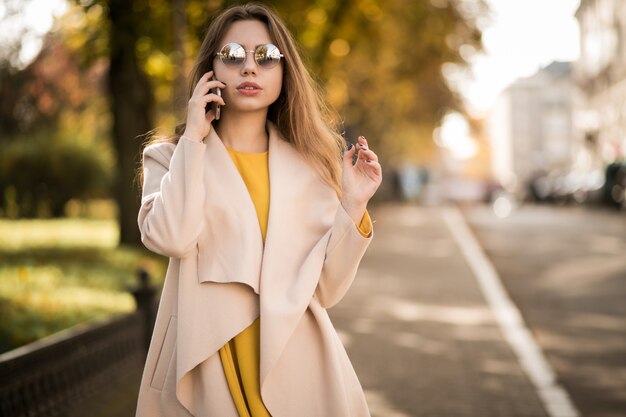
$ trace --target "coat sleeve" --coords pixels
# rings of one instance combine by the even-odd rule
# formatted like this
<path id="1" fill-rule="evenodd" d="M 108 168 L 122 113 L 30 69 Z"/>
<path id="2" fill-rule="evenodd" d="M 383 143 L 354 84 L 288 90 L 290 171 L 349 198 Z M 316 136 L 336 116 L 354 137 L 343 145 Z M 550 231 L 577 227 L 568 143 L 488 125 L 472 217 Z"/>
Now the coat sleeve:
<path id="1" fill-rule="evenodd" d="M 202 210 L 205 193 L 203 182 L 203 156 L 207 145 L 182 137 L 177 145 L 161 143 L 147 147 L 143 153 L 143 175 L 144 179 L 141 204 L 138 216 L 138 223 L 143 244 L 150 250 L 156 253 L 170 257 L 183 258 L 194 249 L 203 226 Z"/>
<path id="2" fill-rule="evenodd" d="M 337 304 L 346 294 L 354 279 L 360 262 L 373 236 L 372 226 L 367 211 L 359 226 L 356 225 L 340 203 L 337 210 L 326 251 L 326 255 L 316 293 L 322 307 L 329 308 Z"/>

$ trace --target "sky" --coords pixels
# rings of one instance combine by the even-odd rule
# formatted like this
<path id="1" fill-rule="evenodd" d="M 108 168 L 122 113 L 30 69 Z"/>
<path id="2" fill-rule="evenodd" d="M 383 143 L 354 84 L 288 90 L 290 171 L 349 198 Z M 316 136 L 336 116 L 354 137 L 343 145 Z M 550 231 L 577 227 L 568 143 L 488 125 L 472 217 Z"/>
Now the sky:
<path id="1" fill-rule="evenodd" d="M 9 19 L 4 19 L 6 11 L 4 4 L 0 0 L 0 19 L 4 20 L 2 29 L 0 32 L 0 44 L 4 42 L 9 42 L 13 43 L 16 37 L 20 37 L 22 45 L 19 58 L 21 65 L 26 64 L 32 60 L 37 54 L 41 47 L 43 35 L 49 31 L 53 24 L 53 19 L 55 15 L 61 15 L 67 8 L 65 0 L 33 0 L 27 3 L 22 13 Z M 20 34 L 21 29 L 25 27 L 29 29 L 24 35 Z"/>
<path id="2" fill-rule="evenodd" d="M 469 109 L 478 115 L 487 112 L 501 91 L 518 78 L 528 76 L 555 60 L 570 61 L 576 60 L 579 54 L 579 34 L 578 27 L 574 14 L 581 0 L 484 0 L 490 5 L 491 11 L 489 22 L 483 29 L 484 53 L 471 58 L 473 80 L 460 81 L 458 87 L 467 100 Z M 23 46 L 20 58 L 23 62 L 28 62 L 36 55 L 41 45 L 41 36 L 51 28 L 54 15 L 60 15 L 66 9 L 65 0 L 32 0 L 19 17 L 8 23 L 9 27 L 3 27 L 2 32 L 5 39 L 18 32 L 15 28 L 25 25 L 35 30 L 30 35 L 22 38 Z M 0 1 L 0 20 L 5 13 Z"/>
<path id="3" fill-rule="evenodd" d="M 518 78 L 530 76 L 553 61 L 575 61 L 579 55 L 579 28 L 574 15 L 581 0 L 486 0 L 492 11 L 491 21 L 483 30 L 484 53 L 471 60 L 475 81 L 464 83 L 460 89 L 468 101 L 469 108 L 478 113 L 488 111 L 500 92 Z"/>

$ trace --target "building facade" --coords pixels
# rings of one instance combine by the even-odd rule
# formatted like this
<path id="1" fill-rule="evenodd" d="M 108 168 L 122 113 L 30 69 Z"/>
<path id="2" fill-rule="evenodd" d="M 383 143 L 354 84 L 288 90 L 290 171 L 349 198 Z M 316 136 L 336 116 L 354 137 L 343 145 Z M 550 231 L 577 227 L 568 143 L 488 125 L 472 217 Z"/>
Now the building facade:
<path id="1" fill-rule="evenodd" d="M 572 111 L 573 88 L 570 64 L 565 62 L 553 62 L 532 76 L 520 79 L 508 87 L 500 96 L 488 121 L 488 127 L 492 153 L 492 170 L 496 178 L 503 184 L 522 187 L 538 174 L 549 172 L 565 172 L 572 166 L 573 144 Z"/>
<path id="2" fill-rule="evenodd" d="M 576 139 L 576 168 L 581 169 L 602 169 L 606 164 L 626 158 L 626 2 L 622 0 L 582 0 L 576 15 L 580 29 L 581 50 L 580 59 L 573 65 L 573 77 L 576 87 L 575 100 L 576 106 L 575 115 Z"/>

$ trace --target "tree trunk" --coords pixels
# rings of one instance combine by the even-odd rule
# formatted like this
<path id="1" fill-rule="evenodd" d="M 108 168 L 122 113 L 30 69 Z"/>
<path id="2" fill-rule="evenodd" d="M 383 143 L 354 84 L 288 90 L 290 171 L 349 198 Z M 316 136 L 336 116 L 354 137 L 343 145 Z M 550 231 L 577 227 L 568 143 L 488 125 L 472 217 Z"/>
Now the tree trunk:
<path id="1" fill-rule="evenodd" d="M 173 90 L 173 112 L 176 116 L 178 123 L 185 113 L 186 105 L 188 99 L 187 82 L 188 71 L 189 67 L 185 49 L 187 28 L 185 8 L 186 0 L 172 0 L 171 4 L 172 10 L 172 25 L 174 45 L 174 63 L 176 74 Z"/>
<path id="2" fill-rule="evenodd" d="M 146 17 L 133 8 L 134 0 L 110 0 L 108 11 L 110 26 L 109 44 L 110 50 L 110 63 L 108 83 L 111 111 L 113 117 L 112 136 L 118 163 L 118 175 L 116 179 L 115 192 L 119 208 L 120 243 L 140 246 L 140 235 L 136 221 L 140 201 L 140 197 L 135 179 L 136 170 L 139 166 L 142 136 L 152 129 L 154 101 L 150 84 L 146 76 L 138 64 L 135 53 L 135 46 L 139 36 L 137 29 Z"/>

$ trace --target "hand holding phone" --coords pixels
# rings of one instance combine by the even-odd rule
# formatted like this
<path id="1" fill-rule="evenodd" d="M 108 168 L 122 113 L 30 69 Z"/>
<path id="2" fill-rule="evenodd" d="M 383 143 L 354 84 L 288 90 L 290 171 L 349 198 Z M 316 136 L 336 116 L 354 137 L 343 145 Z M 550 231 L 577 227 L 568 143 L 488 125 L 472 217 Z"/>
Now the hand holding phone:
<path id="1" fill-rule="evenodd" d="M 188 107 L 185 131 L 183 135 L 196 141 L 200 141 L 208 135 L 212 127 L 213 120 L 220 117 L 219 105 L 226 105 L 222 98 L 220 89 L 227 86 L 215 78 L 212 71 L 208 71 L 199 79 L 188 103 Z M 214 86 L 218 86 L 215 88 L 210 88 Z"/>

